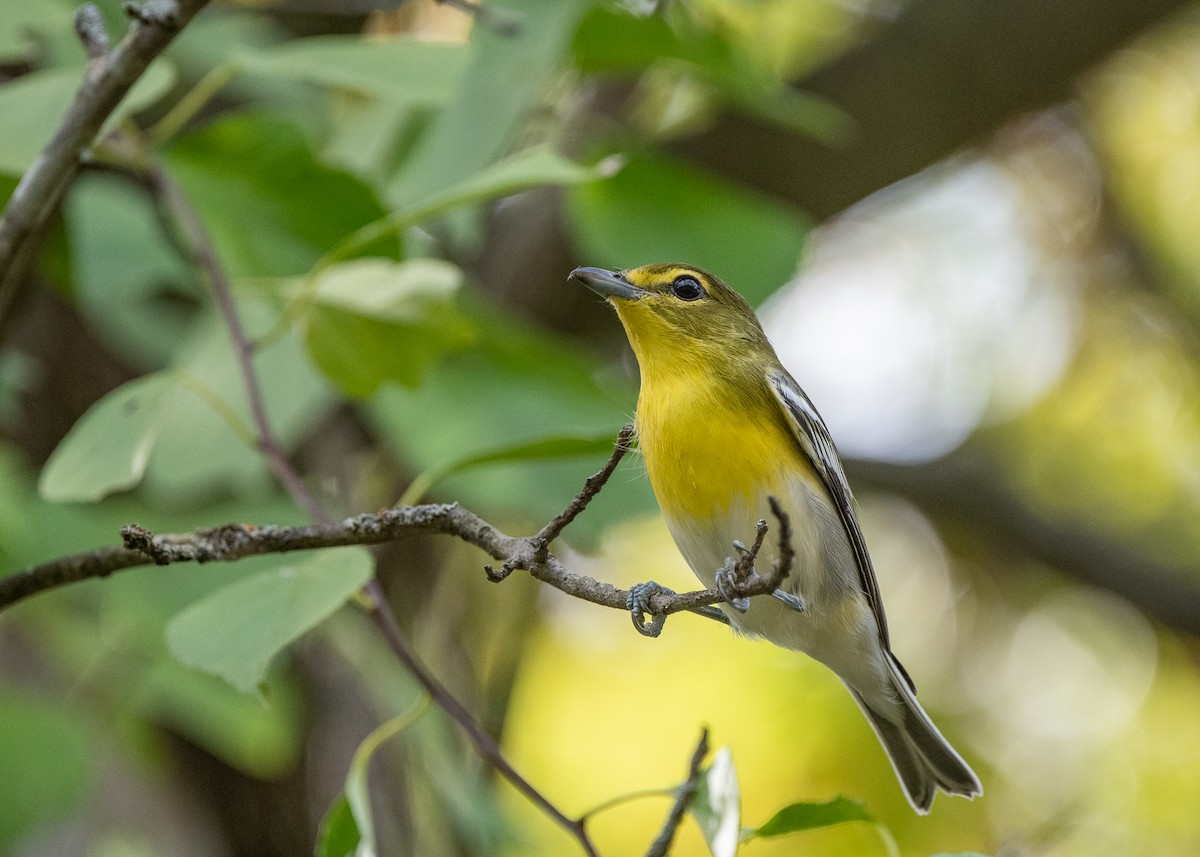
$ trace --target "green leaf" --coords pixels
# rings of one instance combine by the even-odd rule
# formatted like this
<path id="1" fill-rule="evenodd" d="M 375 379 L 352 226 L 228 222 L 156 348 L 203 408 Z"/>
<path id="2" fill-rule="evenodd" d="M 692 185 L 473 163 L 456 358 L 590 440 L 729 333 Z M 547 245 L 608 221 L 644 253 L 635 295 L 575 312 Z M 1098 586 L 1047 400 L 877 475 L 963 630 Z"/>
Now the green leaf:
<path id="1" fill-rule="evenodd" d="M 714 857 L 735 857 L 740 841 L 740 822 L 741 818 L 740 787 L 731 752 L 727 746 L 718 750 L 708 768 L 704 770 L 695 796 L 688 808 L 700 826 L 702 834 Z"/>
<path id="2" fill-rule="evenodd" d="M 6 121 L 0 125 L 0 171 L 19 175 L 27 168 L 56 131 L 82 82 L 84 73 L 83 64 L 37 70 L 0 85 L 0 116 L 20 117 L 20 121 Z M 165 93 L 174 81 L 174 70 L 164 59 L 151 64 L 104 126 L 110 128 L 124 117 L 151 104 Z"/>
<path id="3" fill-rule="evenodd" d="M 252 73 L 302 80 L 320 86 L 353 91 L 402 105 L 433 104 L 445 103 L 453 97 L 463 76 L 469 56 L 468 48 L 462 45 L 402 39 L 370 40 L 357 36 L 322 36 L 295 40 L 273 48 L 239 54 L 236 61 L 246 70 Z"/>
<path id="4" fill-rule="evenodd" d="M 22 0 L 0 0 L 0 59 L 6 63 L 19 64 L 20 60 L 31 59 L 39 51 L 42 39 L 73 30 L 71 8 L 68 4 L 51 0 L 33 3 Z"/>
<path id="5" fill-rule="evenodd" d="M 417 210 L 440 211 L 485 200 L 508 196 L 536 187 L 548 185 L 568 186 L 586 183 L 613 175 L 619 170 L 620 162 L 614 159 L 605 160 L 589 168 L 566 158 L 547 146 L 535 146 L 489 165 L 478 173 L 415 206 Z"/>
<path id="6" fill-rule="evenodd" d="M 188 668 L 163 650 L 163 621 L 152 624 L 157 633 L 154 648 L 147 642 L 133 657 L 155 657 L 154 665 L 140 674 L 129 701 L 144 718 L 165 726 L 205 749 L 231 767 L 261 780 L 277 780 L 295 770 L 298 758 L 303 753 L 303 739 L 307 718 L 302 692 L 282 677 L 272 677 L 264 695 L 271 701 L 269 705 L 236 689 L 218 677 Z M 119 609 L 103 614 L 110 623 L 125 620 L 120 633 L 129 635 L 130 609 Z M 144 600 L 158 593 L 143 587 L 130 594 L 129 601 L 139 596 Z"/>
<path id="7" fill-rule="evenodd" d="M 199 301 L 205 299 L 193 266 L 184 260 L 163 231 L 149 194 L 118 176 L 86 174 L 77 178 L 67 196 L 64 208 L 76 302 L 109 346 L 134 364 L 159 368 L 170 360 L 194 315 Z"/>
<path id="8" fill-rule="evenodd" d="M 772 837 L 829 826 L 850 821 L 861 821 L 874 822 L 875 818 L 858 802 L 842 797 L 838 797 L 824 803 L 795 803 L 783 808 L 764 824 L 755 830 L 745 832 L 742 838 Z"/>
<path id="9" fill-rule="evenodd" d="M 303 319 L 303 337 L 315 364 L 350 397 L 367 397 L 387 380 L 413 387 L 426 369 L 447 351 L 470 343 L 473 329 L 454 307 L 453 299 L 461 284 L 462 272 L 449 263 L 433 259 L 415 259 L 397 263 L 384 259 L 361 259 L 328 268 L 318 275 L 308 310 Z"/>
<path id="10" fill-rule="evenodd" d="M 222 263 L 231 277 L 283 277 L 305 275 L 325 252 L 346 235 L 385 214 L 369 187 L 348 173 L 319 164 L 300 129 L 284 117 L 265 114 L 236 113 L 177 141 L 166 151 L 166 162 L 209 230 Z M 399 244 L 391 235 L 386 246 L 373 248 L 374 255 L 398 256 Z"/>
<path id="11" fill-rule="evenodd" d="M 574 36 L 572 52 L 576 68 L 585 73 L 620 71 L 639 72 L 664 60 L 682 61 L 701 67 L 727 66 L 732 63 L 729 46 L 707 31 L 691 26 L 686 39 L 662 16 L 640 16 L 618 9 L 596 6 L 583 18 Z"/>
<path id="12" fill-rule="evenodd" d="M 285 647 L 333 613 L 370 579 L 374 562 L 369 552 L 361 548 L 321 550 L 299 564 L 288 564 L 224 588 L 188 607 L 168 623 L 166 635 L 169 649 L 181 662 L 222 678 L 243 692 L 253 692 L 260 685 L 273 658 Z"/>
<path id="13" fill-rule="evenodd" d="M 340 794 L 321 822 L 315 853 L 316 857 L 354 857 L 362 839 L 360 831 L 349 803 L 344 794 Z"/>
<path id="14" fill-rule="evenodd" d="M 183 341 L 177 344 L 173 368 L 193 381 L 169 414 L 146 471 L 142 489 L 152 502 L 177 508 L 230 492 L 260 492 L 274 483 L 259 451 L 231 426 L 228 414 L 214 408 L 209 397 L 221 398 L 224 411 L 233 413 L 239 426 L 252 424 L 242 376 L 225 324 L 213 312 L 196 319 Z M 292 450 L 310 435 L 336 401 L 335 395 L 311 361 L 298 337 L 289 335 L 255 349 L 253 361 L 272 428 L 285 450 Z M 250 338 L 255 339 L 276 324 L 280 310 L 262 298 L 238 297 L 237 310 Z M 196 381 L 211 391 L 208 398 L 195 394 Z"/>
<path id="15" fill-rule="evenodd" d="M 608 177 L 620 169 L 618 158 L 608 158 L 588 168 L 563 157 L 546 146 L 535 146 L 490 165 L 477 174 L 406 209 L 397 211 L 366 226 L 340 243 L 328 253 L 327 259 L 340 259 L 350 255 L 380 238 L 421 223 L 456 208 L 491 199 L 512 195 L 531 188 L 548 185 L 569 186 Z"/>
<path id="16" fill-rule="evenodd" d="M 612 451 L 615 441 L 611 433 L 606 432 L 593 436 L 571 435 L 560 435 L 520 442 L 495 449 L 471 454 L 436 465 L 418 475 L 412 482 L 401 499 L 401 505 L 418 503 L 429 489 L 445 478 L 488 465 L 513 462 L 538 461 L 596 455 Z"/>
<path id="17" fill-rule="evenodd" d="M 356 749 L 346 779 L 343 792 L 335 801 L 323 820 L 316 851 L 317 857 L 345 857 L 350 854 L 359 857 L 375 857 L 377 852 L 373 819 L 370 803 L 368 774 L 371 759 L 385 742 L 411 726 L 425 713 L 429 705 L 429 697 L 423 695 L 409 710 L 383 723 L 369 734 Z"/>
<path id="18" fill-rule="evenodd" d="M 547 80 L 561 64 L 569 38 L 580 16 L 592 5 L 592 0 L 560 0 L 551 4 L 538 0 L 506 0 L 503 10 L 521 21 L 518 33 L 500 33 L 489 27 L 475 27 L 471 39 L 472 60 L 454 101 L 436 115 L 388 186 L 385 196 L 397 206 L 407 208 L 421 199 L 428 199 L 480 172 L 511 146 L 510 137 L 545 88 Z"/>
<path id="19" fill-rule="evenodd" d="M 572 345 L 526 325 L 491 306 L 470 309 L 480 336 L 474 347 L 449 354 L 430 370 L 418 388 L 383 387 L 372 397 L 367 413 L 374 427 L 397 455 L 418 473 L 474 456 L 486 456 L 502 448 L 537 443 L 551 437 L 596 437 L 607 433 L 613 441 L 632 411 L 636 393 L 631 384 L 603 384 L 596 378 L 600 360 Z M 447 478 L 440 490 L 485 514 L 521 515 L 531 524 L 540 524 L 555 514 L 578 492 L 585 478 L 599 468 L 611 450 L 611 444 L 591 458 L 515 459 Z M 566 534 L 574 546 L 586 546 L 610 523 L 650 512 L 656 507 L 647 482 L 627 463 L 627 470 L 610 481 Z"/>
<path id="20" fill-rule="evenodd" d="M 51 455 L 39 478 L 39 492 L 44 499 L 53 502 L 95 502 L 111 493 L 129 488 L 138 483 L 145 471 L 149 457 L 162 428 L 166 414 L 176 399 L 178 387 L 168 374 L 157 373 L 130 382 L 109 393 L 84 414 Z"/>
<path id="21" fill-rule="evenodd" d="M 569 206 L 574 232 L 590 265 L 624 268 L 655 262 L 680 262 L 703 267 L 730 283 L 754 305 L 762 301 L 794 274 L 810 223 L 791 207 L 702 171 L 658 155 L 642 155 L 631 159 L 617 175 L 607 181 L 581 185 L 570 191 Z"/>
<path id="22" fill-rule="evenodd" d="M 62 706 L 42 702 L 7 687 L 0 689 L 0 769 L 9 775 L 0 778 L 0 852 L 9 853 L 17 838 L 34 827 L 63 815 L 79 802 L 87 786 L 89 762 L 87 742 L 81 723 Z"/>
<path id="23" fill-rule="evenodd" d="M 965 852 L 941 852 L 931 855 L 931 857 L 989 857 L 981 852 L 970 851 Z"/>
<path id="24" fill-rule="evenodd" d="M 48 69 L 29 73 L 6 83 L 0 89 L 0 115 L 11 117 L 21 116 L 21 121 L 6 121 L 0 131 L 0 171 L 18 175 L 24 171 L 49 140 L 60 122 L 81 80 L 81 69 L 69 67 Z"/>

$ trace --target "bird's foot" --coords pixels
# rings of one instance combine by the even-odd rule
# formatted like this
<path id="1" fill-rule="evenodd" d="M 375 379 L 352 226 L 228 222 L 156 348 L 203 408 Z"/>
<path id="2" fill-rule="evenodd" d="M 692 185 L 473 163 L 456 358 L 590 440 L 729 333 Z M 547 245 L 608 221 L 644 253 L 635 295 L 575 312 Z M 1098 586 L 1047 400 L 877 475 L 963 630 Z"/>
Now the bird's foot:
<path id="1" fill-rule="evenodd" d="M 666 615 L 654 614 L 649 607 L 649 601 L 656 594 L 675 595 L 674 591 L 662 586 L 652 580 L 630 587 L 626 599 L 626 605 L 630 612 L 635 629 L 644 636 L 653 637 L 659 636 L 665 623 Z M 650 621 L 645 621 L 648 614 Z"/>
<path id="2" fill-rule="evenodd" d="M 745 576 L 738 567 L 740 561 L 735 561 L 731 558 L 726 558 L 724 566 L 715 573 L 714 588 L 720 593 L 724 600 L 740 613 L 745 613 L 749 609 L 750 603 L 749 598 L 737 595 L 738 587 L 744 580 Z M 734 547 L 744 549 L 740 542 L 734 541 Z"/>

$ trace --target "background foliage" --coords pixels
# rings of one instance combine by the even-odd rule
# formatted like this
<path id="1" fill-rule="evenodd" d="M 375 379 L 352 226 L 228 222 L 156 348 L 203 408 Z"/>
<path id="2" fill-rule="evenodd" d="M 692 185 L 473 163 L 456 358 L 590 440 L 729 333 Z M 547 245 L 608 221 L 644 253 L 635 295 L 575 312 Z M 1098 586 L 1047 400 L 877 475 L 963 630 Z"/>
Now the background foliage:
<path id="1" fill-rule="evenodd" d="M 482 556 L 454 542 L 427 540 L 190 568 L 138 569 L 37 597 L 0 614 L 0 853 L 108 856 L 348 853 L 358 841 L 385 854 L 564 854 L 573 843 L 483 765 L 445 714 L 429 709 L 353 603 L 374 562 L 419 653 L 501 742 L 513 764 L 571 816 L 620 796 L 679 783 L 702 723 L 718 748 L 699 806 L 740 807 L 748 854 L 1192 854 L 1200 835 L 1198 607 L 1200 227 L 1200 10 L 1186 3 L 1071 2 L 1033 13 L 1024 3 L 691 0 L 677 3 L 503 0 L 478 20 L 452 7 L 415 0 L 369 13 L 353 3 L 220 3 L 200 13 L 135 87 L 47 227 L 37 260 L 0 329 L 0 573 L 114 541 L 127 521 L 165 532 L 230 522 L 301 522 L 258 454 L 229 336 L 171 218 L 140 174 L 150 164 L 178 184 L 210 233 L 251 337 L 272 423 L 310 486 L 337 517 L 424 497 L 459 500 L 512 533 L 531 532 L 562 507 L 603 459 L 635 404 L 636 374 L 612 314 L 563 278 L 572 267 L 683 260 L 714 270 L 758 305 L 783 358 L 823 410 L 850 463 L 896 641 L 926 705 L 985 780 L 983 800 L 940 799 L 927 819 L 908 810 L 869 729 L 832 675 L 800 656 L 742 640 L 699 618 L 676 617 L 656 642 L 635 635 L 626 616 L 565 598 L 518 575 L 495 587 L 480 574 Z M 0 199 L 5 199 L 65 114 L 85 65 L 66 0 L 0 2 Z M 575 569 L 622 586 L 650 578 L 690 589 L 635 459 L 627 461 L 557 549 Z M 647 796 L 598 813 L 590 825 L 604 854 L 641 853 L 661 823 L 669 801 Z M 704 853 L 720 815 L 684 827 L 674 854 Z M 118 2 L 102 3 L 111 33 L 125 28 Z"/>

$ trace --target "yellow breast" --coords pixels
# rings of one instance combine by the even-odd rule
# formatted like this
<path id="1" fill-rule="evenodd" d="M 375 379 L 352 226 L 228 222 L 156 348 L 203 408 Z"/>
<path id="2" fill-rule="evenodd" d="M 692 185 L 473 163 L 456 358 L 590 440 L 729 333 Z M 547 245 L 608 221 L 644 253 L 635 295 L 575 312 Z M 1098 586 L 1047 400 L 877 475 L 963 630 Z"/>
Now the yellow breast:
<path id="1" fill-rule="evenodd" d="M 682 369 L 666 373 L 643 373 L 636 420 L 640 445 L 655 494 L 664 513 L 671 517 L 713 517 L 724 513 L 735 501 L 744 500 L 754 509 L 765 494 L 780 492 L 784 476 L 806 471 L 796 443 L 769 394 L 751 404 L 723 389 L 722 380 L 710 372 Z"/>

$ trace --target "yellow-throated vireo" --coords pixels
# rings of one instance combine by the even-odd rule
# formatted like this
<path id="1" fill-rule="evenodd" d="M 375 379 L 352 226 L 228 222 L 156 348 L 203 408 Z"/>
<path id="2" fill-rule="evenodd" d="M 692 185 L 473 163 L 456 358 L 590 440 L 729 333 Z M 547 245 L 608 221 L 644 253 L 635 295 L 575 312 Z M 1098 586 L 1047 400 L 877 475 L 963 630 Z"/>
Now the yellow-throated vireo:
<path id="1" fill-rule="evenodd" d="M 983 793 L 978 777 L 941 734 L 916 699 L 912 681 L 892 651 L 880 593 L 847 480 L 827 428 L 806 394 L 781 364 L 749 304 L 720 279 L 698 268 L 677 264 L 654 264 L 623 271 L 577 268 L 570 275 L 614 305 L 640 366 L 641 384 L 636 413 L 637 437 L 653 489 L 672 537 L 687 563 L 706 586 L 726 589 L 731 543 L 752 536 L 758 520 L 769 518 L 769 497 L 776 497 L 792 526 L 793 571 L 776 597 L 758 596 L 745 603 L 720 605 L 736 630 L 809 655 L 834 671 L 845 683 L 879 738 L 913 808 L 926 814 L 938 789 L 968 798 Z M 764 546 L 755 564 L 773 561 L 780 548 Z"/>

